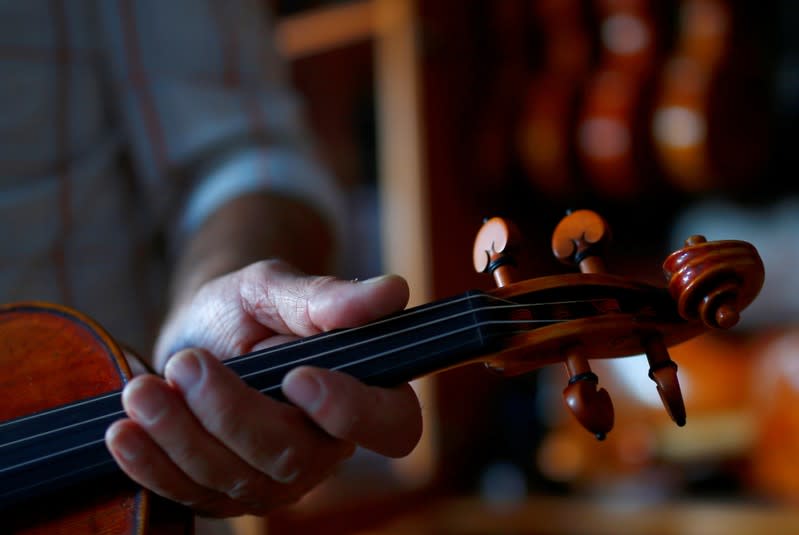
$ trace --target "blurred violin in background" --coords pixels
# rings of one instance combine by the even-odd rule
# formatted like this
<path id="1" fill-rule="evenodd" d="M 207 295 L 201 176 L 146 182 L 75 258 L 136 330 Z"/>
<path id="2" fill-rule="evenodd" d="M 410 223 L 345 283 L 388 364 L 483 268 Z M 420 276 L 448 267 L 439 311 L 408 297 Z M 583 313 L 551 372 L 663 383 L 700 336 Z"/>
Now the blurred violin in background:
<path id="1" fill-rule="evenodd" d="M 752 185 L 766 168 L 770 147 L 770 101 L 764 62 L 752 37 L 754 29 L 745 27 L 746 12 L 741 3 L 728 0 L 683 0 L 679 3 L 676 45 L 660 73 L 652 115 L 651 131 L 656 157 L 668 180 L 681 191 L 692 194 L 720 191 L 735 192 Z"/>
<path id="2" fill-rule="evenodd" d="M 539 61 L 520 103 L 521 116 L 518 133 L 518 153 L 528 180 L 536 191 L 560 200 L 579 191 L 612 201 L 629 202 L 637 195 L 670 189 L 689 195 L 725 191 L 732 194 L 751 188 L 767 168 L 772 149 L 770 79 L 761 39 L 762 24 L 752 20 L 753 8 L 735 0 L 682 0 L 671 4 L 646 0 L 596 0 L 585 2 L 535 2 L 532 9 L 534 30 L 540 34 Z"/>
<path id="3" fill-rule="evenodd" d="M 658 14 L 660 3 L 647 0 L 595 0 L 593 4 L 597 19 L 599 55 L 597 67 L 586 80 L 575 131 L 578 158 L 587 183 L 593 192 L 609 199 L 627 201 L 652 186 L 654 170 L 651 165 L 651 151 L 647 134 L 653 81 L 662 57 L 664 45 L 663 25 Z"/>
<path id="4" fill-rule="evenodd" d="M 533 3 L 534 24 L 536 35 L 540 35 L 541 63 L 527 84 L 521 105 L 521 116 L 518 128 L 518 150 L 527 178 L 537 191 L 556 199 L 565 199 L 573 196 L 578 188 L 576 176 L 573 134 L 577 108 L 584 79 L 590 70 L 592 54 L 592 41 L 588 26 L 584 3 L 580 0 L 545 0 Z"/>

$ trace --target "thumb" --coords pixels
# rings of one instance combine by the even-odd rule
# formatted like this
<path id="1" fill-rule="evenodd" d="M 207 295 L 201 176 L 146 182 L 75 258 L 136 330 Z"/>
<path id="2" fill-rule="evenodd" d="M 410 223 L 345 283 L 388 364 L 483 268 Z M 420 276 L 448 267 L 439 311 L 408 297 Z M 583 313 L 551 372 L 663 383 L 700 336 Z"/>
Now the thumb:
<path id="1" fill-rule="evenodd" d="M 308 303 L 308 315 L 312 322 L 322 331 L 328 331 L 334 329 L 352 327 L 376 320 L 394 312 L 402 310 L 408 302 L 409 292 L 407 282 L 399 275 L 389 274 L 361 281 L 333 281 L 311 296 Z"/>
<path id="2" fill-rule="evenodd" d="M 398 275 L 388 275 L 361 282 L 346 281 L 330 277 L 310 276 L 300 273 L 283 261 L 269 260 L 256 263 L 207 283 L 200 288 L 189 304 L 182 306 L 168 319 L 159 337 L 155 353 L 156 361 L 161 369 L 169 356 L 186 347 L 203 348 L 220 358 L 226 358 L 250 351 L 257 345 L 261 346 L 275 341 L 308 336 L 335 329 L 358 326 L 404 308 L 409 294 L 407 283 Z"/>
<path id="3" fill-rule="evenodd" d="M 328 277 L 308 276 L 297 273 L 283 263 L 271 263 L 262 270 L 253 270 L 250 274 L 258 280 L 243 283 L 241 289 L 242 303 L 252 318 L 260 324 L 269 327 L 274 333 L 307 336 L 330 330 L 357 326 L 403 309 L 408 302 L 409 290 L 406 281 L 398 275 L 385 275 L 362 281 L 349 281 Z"/>

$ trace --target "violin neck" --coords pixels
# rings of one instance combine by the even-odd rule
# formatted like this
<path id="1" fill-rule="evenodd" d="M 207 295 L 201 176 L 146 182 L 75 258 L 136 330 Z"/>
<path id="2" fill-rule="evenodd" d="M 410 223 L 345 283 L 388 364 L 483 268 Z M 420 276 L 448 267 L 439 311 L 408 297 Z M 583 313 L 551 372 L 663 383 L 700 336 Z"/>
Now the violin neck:
<path id="1" fill-rule="evenodd" d="M 489 350 L 499 326 L 491 321 L 492 312 L 487 303 L 488 297 L 481 292 L 473 291 L 456 297 L 410 309 L 361 327 L 328 332 L 272 348 L 247 354 L 225 361 L 227 365 L 252 387 L 268 395 L 282 399 L 280 388 L 283 377 L 293 368 L 306 365 L 344 372 L 370 385 L 391 386 L 460 364 Z"/>
<path id="2" fill-rule="evenodd" d="M 280 385 L 285 375 L 296 366 L 307 365 L 341 371 L 372 385 L 391 386 L 462 363 L 490 351 L 497 329 L 505 328 L 501 322 L 493 321 L 494 313 L 486 294 L 474 291 L 456 297 L 407 310 L 362 327 L 329 332 L 233 358 L 226 362 L 248 385 L 272 397 L 282 399 Z M 117 472 L 118 468 L 104 445 L 104 432 L 112 422 L 124 416 L 120 390 L 97 397 L 6 422 L 0 423 L 0 511 L 21 501 Z"/>

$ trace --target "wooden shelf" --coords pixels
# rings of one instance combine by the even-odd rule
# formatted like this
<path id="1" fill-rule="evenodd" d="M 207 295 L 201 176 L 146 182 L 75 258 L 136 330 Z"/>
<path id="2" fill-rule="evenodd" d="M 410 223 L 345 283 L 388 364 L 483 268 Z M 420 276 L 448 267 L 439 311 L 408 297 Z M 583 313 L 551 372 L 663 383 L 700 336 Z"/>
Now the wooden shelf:
<path id="1" fill-rule="evenodd" d="M 361 0 L 317 9 L 285 17 L 278 22 L 276 38 L 280 49 L 286 58 L 294 60 L 335 49 L 356 42 L 373 38 L 377 33 L 378 26 L 376 12 L 378 2 L 371 0 Z"/>
<path id="2" fill-rule="evenodd" d="M 289 63 L 370 40 L 374 51 L 374 74 L 378 153 L 378 172 L 381 236 L 381 253 L 384 271 L 399 274 L 406 278 L 411 289 L 410 305 L 423 304 L 431 299 L 428 207 L 422 157 L 423 131 L 420 109 L 419 57 L 415 9 L 417 5 L 414 0 L 355 0 L 328 7 L 317 8 L 280 18 L 276 21 L 276 37 L 279 49 Z M 423 486 L 433 472 L 437 455 L 436 424 L 429 421 L 419 447 L 408 458 L 395 462 L 395 472 L 405 485 L 412 488 Z M 268 520 L 245 516 L 230 523 L 237 535 L 259 535 L 270 532 Z M 428 379 L 414 384 L 429 414 L 433 412 L 432 386 Z"/>
<path id="3" fill-rule="evenodd" d="M 360 0 L 292 15 L 279 19 L 277 26 L 277 37 L 280 49 L 290 62 L 315 54 L 319 54 L 366 39 L 372 39 L 374 44 L 375 78 L 379 155 L 378 170 L 380 189 L 382 244 L 384 270 L 402 275 L 408 280 L 411 290 L 410 305 L 423 304 L 431 299 L 428 207 L 421 151 L 423 141 L 419 97 L 419 56 L 417 48 L 415 2 L 411 0 Z"/>
<path id="4" fill-rule="evenodd" d="M 473 498 L 442 500 L 413 513 L 399 517 L 382 527 L 367 531 L 371 535 L 554 535 L 579 534 L 604 535 L 681 535 L 690 534 L 717 535 L 747 535 L 755 533 L 783 534 L 796 533 L 799 526 L 799 511 L 786 507 L 772 507 L 747 503 L 680 502 L 676 503 L 648 504 L 608 500 L 582 500 L 542 497 L 515 503 L 493 504 Z"/>

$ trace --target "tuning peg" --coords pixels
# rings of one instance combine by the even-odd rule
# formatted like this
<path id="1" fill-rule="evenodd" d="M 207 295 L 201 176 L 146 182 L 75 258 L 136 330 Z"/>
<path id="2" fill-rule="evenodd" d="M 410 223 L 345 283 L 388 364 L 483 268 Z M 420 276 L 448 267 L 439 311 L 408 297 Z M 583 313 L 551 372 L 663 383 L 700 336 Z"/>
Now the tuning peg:
<path id="1" fill-rule="evenodd" d="M 570 212 L 558 224 L 553 233 L 552 240 L 552 248 L 554 256 L 563 263 L 577 266 L 582 273 L 605 273 L 605 265 L 603 257 L 605 247 L 611 236 L 610 227 L 600 215 L 590 210 L 578 210 Z M 598 377 L 592 372 L 588 360 L 573 349 L 565 354 L 564 360 L 570 378 L 569 384 L 563 392 L 564 401 L 579 422 L 599 439 L 603 440 L 614 424 L 614 412 L 611 399 L 606 389 L 597 389 Z"/>
<path id="2" fill-rule="evenodd" d="M 563 391 L 563 400 L 580 423 L 601 441 L 613 427 L 613 404 L 605 388 L 597 390 L 598 378 L 591 370 L 587 360 L 573 347 L 564 359 L 569 376 L 569 383 Z M 518 229 L 510 222 L 498 217 L 494 217 L 484 221 L 475 239 L 473 252 L 474 268 L 480 273 L 492 273 L 498 287 L 506 286 L 516 280 L 515 262 L 513 255 L 521 241 Z M 601 259 L 589 253 L 600 252 L 589 244 L 585 245 L 576 236 L 575 243 L 577 262 L 583 270 L 600 265 Z M 561 229 L 568 227 L 562 239 L 558 234 L 559 242 L 571 243 L 572 227 L 577 225 L 560 225 Z M 603 231 L 598 232 L 588 232 L 589 240 L 593 241 L 606 235 Z M 573 217 L 579 217 L 594 213 L 582 210 Z"/>
<path id="3" fill-rule="evenodd" d="M 563 263 L 577 266 L 584 273 L 605 273 L 605 264 L 603 258 L 606 245 L 611 240 L 611 230 L 607 222 L 598 214 L 590 210 L 577 210 L 569 213 L 559 223 L 553 232 L 552 241 L 552 248 L 554 256 Z"/>
<path id="4" fill-rule="evenodd" d="M 605 264 L 602 255 L 611 237 L 611 231 L 609 225 L 601 216 L 590 210 L 579 210 L 570 213 L 560 222 L 553 233 L 552 246 L 554 255 L 564 263 L 577 265 L 582 273 L 605 273 Z M 680 426 L 685 424 L 686 412 L 677 373 L 677 365 L 672 361 L 662 340 L 655 336 L 648 336 L 641 340 L 650 365 L 650 378 L 656 383 L 658 392 L 669 415 Z"/>
<path id="5" fill-rule="evenodd" d="M 598 376 L 591 371 L 589 363 L 579 352 L 576 348 L 572 348 L 566 355 L 564 360 L 569 377 L 568 385 L 563 391 L 563 398 L 566 405 L 579 422 L 599 440 L 604 440 L 614 424 L 614 410 L 611 398 L 604 388 L 597 389 L 598 383 Z"/>
<path id="6" fill-rule="evenodd" d="M 670 357 L 663 341 L 658 337 L 653 335 L 641 341 L 650 367 L 649 374 L 650 379 L 655 382 L 662 402 L 672 420 L 679 426 L 684 426 L 686 422 L 686 411 L 680 385 L 677 374 L 678 366 Z"/>
<path id="7" fill-rule="evenodd" d="M 503 287 L 515 281 L 517 277 L 515 260 L 514 255 L 521 242 L 521 235 L 517 227 L 511 222 L 499 217 L 495 217 L 485 220 L 475 239 L 473 251 L 473 259 L 475 270 L 480 273 L 491 273 L 498 287 Z"/>

